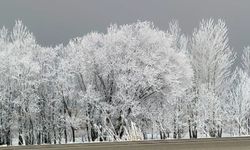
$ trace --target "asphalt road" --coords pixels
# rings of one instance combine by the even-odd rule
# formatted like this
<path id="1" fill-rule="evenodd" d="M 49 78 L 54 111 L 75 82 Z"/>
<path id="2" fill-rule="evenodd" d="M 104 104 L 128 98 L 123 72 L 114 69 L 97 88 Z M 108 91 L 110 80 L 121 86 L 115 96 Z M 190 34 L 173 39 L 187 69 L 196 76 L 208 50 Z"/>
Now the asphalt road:
<path id="1" fill-rule="evenodd" d="M 49 145 L 31 146 L 12 146 L 1 148 L 0 149 L 1 150 L 250 150 L 250 137 L 242 137 L 240 138 L 236 138 L 206 139 L 202 139 L 192 140 L 188 139 L 172 140 L 166 140 L 144 141 L 122 142 L 108 142 L 96 143 L 74 144 Z"/>

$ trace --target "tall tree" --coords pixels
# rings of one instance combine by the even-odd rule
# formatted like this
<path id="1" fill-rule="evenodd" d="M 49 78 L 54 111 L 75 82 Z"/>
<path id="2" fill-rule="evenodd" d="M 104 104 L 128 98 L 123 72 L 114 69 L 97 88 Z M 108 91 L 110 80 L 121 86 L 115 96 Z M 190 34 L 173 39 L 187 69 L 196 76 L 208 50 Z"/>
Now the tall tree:
<path id="1" fill-rule="evenodd" d="M 216 23 L 211 19 L 209 20 L 203 20 L 200 24 L 199 28 L 194 31 L 192 39 L 191 46 L 192 63 L 194 71 L 194 91 L 196 95 L 194 103 L 198 103 L 198 118 L 203 118 L 200 123 L 196 123 L 201 133 L 209 134 L 212 137 L 221 137 L 222 133 L 223 124 L 221 115 L 223 110 L 224 100 L 223 95 L 227 90 L 227 84 L 224 84 L 230 76 L 231 68 L 235 58 L 232 49 L 228 45 L 227 28 L 224 21 L 220 20 Z"/>

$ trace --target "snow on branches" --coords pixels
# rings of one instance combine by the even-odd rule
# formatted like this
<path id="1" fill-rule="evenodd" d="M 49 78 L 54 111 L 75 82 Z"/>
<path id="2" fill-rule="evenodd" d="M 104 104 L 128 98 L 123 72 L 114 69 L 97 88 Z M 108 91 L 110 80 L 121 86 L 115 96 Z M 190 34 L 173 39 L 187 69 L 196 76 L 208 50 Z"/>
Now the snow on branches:
<path id="1" fill-rule="evenodd" d="M 190 39 L 182 33 L 177 21 L 171 22 L 168 31 L 163 31 L 156 28 L 152 22 L 137 22 L 125 25 L 112 25 L 108 28 L 106 33 L 99 33 L 93 32 L 81 37 L 71 39 L 67 45 L 59 45 L 55 47 L 43 47 L 38 45 L 32 33 L 28 31 L 21 21 L 17 21 L 11 32 L 4 27 L 0 31 L 0 144 L 50 144 L 76 142 L 80 140 L 89 142 L 100 141 L 140 140 L 150 138 L 181 138 L 186 137 L 195 138 L 202 136 L 221 137 L 223 132 L 233 134 L 231 128 L 240 128 L 239 134 L 248 134 L 249 118 L 248 107 L 249 99 L 242 97 L 249 97 L 249 48 L 245 48 L 243 58 L 243 69 L 239 72 L 232 73 L 232 65 L 235 59 L 235 55 L 228 43 L 227 28 L 223 21 L 203 20 Z M 238 85 L 235 89 L 229 87 L 234 84 Z M 17 143 L 13 143 L 13 139 L 17 139 Z"/>

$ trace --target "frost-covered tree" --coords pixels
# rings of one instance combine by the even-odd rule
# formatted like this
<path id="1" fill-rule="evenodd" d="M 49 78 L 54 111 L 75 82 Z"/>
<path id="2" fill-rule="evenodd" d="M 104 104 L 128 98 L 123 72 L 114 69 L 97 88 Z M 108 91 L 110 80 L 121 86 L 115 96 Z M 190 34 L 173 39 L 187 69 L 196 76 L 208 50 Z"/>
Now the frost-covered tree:
<path id="1" fill-rule="evenodd" d="M 7 106 L 7 112 L 10 113 L 4 122 L 7 123 L 11 123 L 5 127 L 6 144 L 11 144 L 11 137 L 13 137 L 16 129 L 18 131 L 20 143 L 26 142 L 28 144 L 33 144 L 31 138 L 34 138 L 32 121 L 33 114 L 36 96 L 34 89 L 35 84 L 34 79 L 35 76 L 38 72 L 39 68 L 38 64 L 34 60 L 33 54 L 36 49 L 36 44 L 34 36 L 23 25 L 21 21 L 17 21 L 11 32 L 9 34 L 6 29 L 2 29 L 3 38 L 4 46 L 1 51 L 3 57 L 1 60 L 2 64 L 1 71 L 1 88 L 2 96 L 1 100 L 5 102 L 5 106 Z M 15 122 L 16 118 L 19 121 Z"/>
<path id="2" fill-rule="evenodd" d="M 250 78 L 249 74 L 250 64 L 250 51 L 249 47 L 245 47 L 241 59 L 242 64 L 242 68 L 237 68 L 234 74 L 234 88 L 231 89 L 228 107 L 229 107 L 227 110 L 231 120 L 230 125 L 231 125 L 230 129 L 232 133 L 230 134 L 235 135 L 249 135 L 250 131 L 250 113 L 249 115 L 250 109 L 249 110 L 250 100 Z"/>
<path id="3" fill-rule="evenodd" d="M 118 84 L 116 85 L 119 89 L 116 97 L 122 97 L 117 100 L 122 105 L 123 115 L 137 119 L 136 114 L 142 114 L 148 111 L 156 112 L 146 108 L 150 105 L 158 108 L 158 112 L 165 109 L 163 106 L 175 101 L 176 98 L 181 96 L 184 91 L 191 85 L 192 71 L 189 61 L 185 54 L 179 51 L 175 46 L 174 40 L 172 35 L 168 33 L 165 33 L 154 28 L 152 24 L 147 22 L 138 22 L 138 23 L 130 25 L 121 26 L 120 29 L 115 26 L 111 27 L 107 35 L 108 40 L 118 44 L 114 47 L 108 48 L 109 52 L 114 59 L 111 63 L 114 67 L 114 73 L 118 75 L 116 80 Z M 161 125 L 163 123 L 161 119 L 156 121 L 153 114 L 150 119 L 156 124 Z M 131 39 L 134 41 L 126 42 Z M 147 120 L 147 117 L 142 119 Z"/>
<path id="4" fill-rule="evenodd" d="M 191 52 L 192 58 L 191 58 L 194 71 L 194 91 L 196 96 L 193 103 L 198 103 L 198 115 L 198 119 L 204 119 L 202 120 L 196 120 L 195 126 L 199 127 L 200 132 L 203 133 L 208 134 L 213 137 L 217 136 L 221 137 L 222 133 L 223 123 L 223 116 L 221 116 L 223 110 L 224 100 L 224 94 L 226 94 L 228 84 L 224 84 L 230 76 L 232 63 L 234 62 L 234 55 L 232 49 L 228 45 L 227 28 L 224 21 L 220 20 L 216 23 L 211 19 L 209 20 L 203 20 L 200 24 L 199 28 L 194 31 L 191 44 Z"/>
<path id="5" fill-rule="evenodd" d="M 236 73 L 235 71 L 236 76 L 234 80 L 234 87 L 228 95 L 229 96 L 229 100 L 226 106 L 227 106 L 226 112 L 228 117 L 225 117 L 229 123 L 230 133 L 232 135 L 237 135 L 239 136 L 244 135 L 248 135 L 250 130 L 249 125 L 250 109 L 250 79 L 246 72 L 245 72 L 241 69 L 236 68 Z"/>
<path id="6" fill-rule="evenodd" d="M 90 122 L 90 128 L 96 127 L 92 130 L 104 131 L 110 133 L 95 133 L 98 134 L 111 134 L 115 140 L 129 136 L 128 129 L 130 123 L 139 121 L 142 124 L 141 119 L 155 121 L 153 118 L 138 118 L 138 116 L 144 116 L 149 104 L 157 106 L 162 105 L 162 103 L 170 103 L 174 98 L 179 96 L 191 85 L 192 71 L 189 61 L 185 54 L 174 47 L 172 36 L 169 34 L 154 28 L 152 24 L 148 22 L 138 22 L 130 25 L 118 26 L 114 25 L 109 28 L 107 34 L 103 35 L 95 33 L 90 34 L 82 38 L 71 41 L 67 48 L 65 58 L 70 60 L 63 61 L 63 69 L 68 68 L 72 71 L 61 71 L 80 79 L 75 81 L 77 81 L 78 89 L 83 89 L 82 93 L 85 98 L 87 88 L 93 88 L 100 99 L 99 101 L 88 99 L 89 106 L 86 108 L 89 116 L 85 117 L 91 120 L 85 120 Z M 94 122 L 101 119 L 93 118 L 95 113 L 105 117 L 101 122 Z M 93 108 L 100 109 L 92 114 L 88 111 Z M 104 106 L 98 106 L 98 103 L 102 103 Z M 93 131 L 91 136 L 94 141 Z M 68 86 L 69 84 L 64 84 Z"/>
<path id="7" fill-rule="evenodd" d="M 190 106 L 190 102 L 192 94 L 192 92 L 190 92 L 192 84 L 190 83 L 188 83 L 186 84 L 190 86 L 184 90 L 186 91 L 182 91 L 180 95 L 174 99 L 177 99 L 170 104 L 174 106 L 172 107 L 175 109 L 171 110 L 175 113 L 170 113 L 168 116 L 172 114 L 173 114 L 173 127 L 174 131 L 173 136 L 175 138 L 180 138 L 184 136 L 185 136 L 187 128 L 188 127 L 186 122 L 188 121 L 189 112 L 188 111 Z M 185 63 L 189 63 L 186 65 L 191 65 L 190 56 L 188 48 L 188 39 L 183 33 L 182 35 L 181 29 L 179 26 L 179 25 L 178 21 L 171 21 L 169 25 L 169 32 L 173 38 L 173 42 L 172 44 L 175 50 L 184 54 L 185 54 L 187 60 L 189 60 Z"/>
<path id="8" fill-rule="evenodd" d="M 250 47 L 249 46 L 244 48 L 241 60 L 242 61 L 242 65 L 244 72 L 246 72 L 250 77 Z"/>

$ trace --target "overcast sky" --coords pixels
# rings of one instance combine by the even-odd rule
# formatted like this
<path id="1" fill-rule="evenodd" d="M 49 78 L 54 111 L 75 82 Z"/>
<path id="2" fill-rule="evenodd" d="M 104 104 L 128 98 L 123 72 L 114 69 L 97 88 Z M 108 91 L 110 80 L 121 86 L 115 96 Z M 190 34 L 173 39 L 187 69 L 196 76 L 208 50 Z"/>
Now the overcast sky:
<path id="1" fill-rule="evenodd" d="M 12 28 L 16 19 L 21 19 L 28 28 L 33 32 L 37 39 L 38 43 L 44 46 L 52 46 L 61 43 L 67 43 L 70 38 L 83 35 L 91 31 L 106 32 L 106 28 L 112 23 L 123 24 L 131 23 L 140 20 L 145 21 L 143 20 L 153 21 L 156 26 L 163 30 L 166 30 L 170 21 L 174 19 L 178 20 L 184 33 L 191 34 L 194 28 L 198 26 L 199 21 L 204 18 L 221 18 L 225 20 L 229 29 L 230 45 L 236 50 L 240 50 L 245 46 L 250 44 L 250 0 L 0 0 L 0 26 L 4 25 L 8 28 Z"/>

